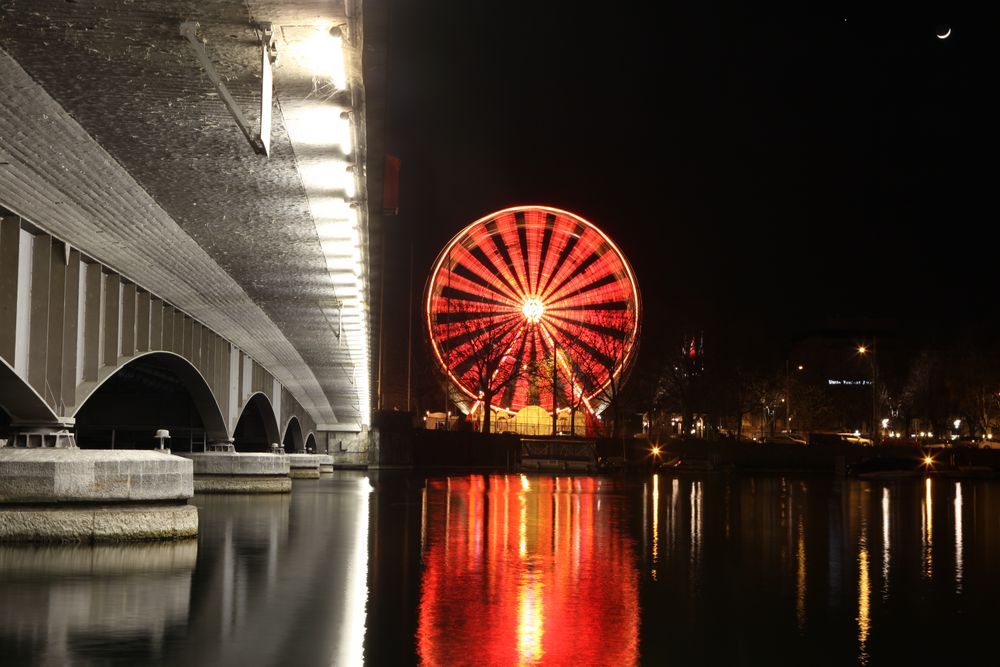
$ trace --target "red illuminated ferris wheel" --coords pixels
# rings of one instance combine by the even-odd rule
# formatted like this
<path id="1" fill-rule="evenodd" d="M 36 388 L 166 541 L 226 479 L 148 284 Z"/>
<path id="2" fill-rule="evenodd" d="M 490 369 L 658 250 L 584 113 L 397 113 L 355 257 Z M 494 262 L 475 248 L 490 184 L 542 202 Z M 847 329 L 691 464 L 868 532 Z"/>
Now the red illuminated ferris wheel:
<path id="1" fill-rule="evenodd" d="M 469 398 L 473 411 L 484 401 L 494 408 L 516 412 L 529 405 L 562 409 L 571 407 L 600 412 L 610 384 L 619 381 L 629 368 L 638 344 L 640 298 L 633 271 L 617 246 L 597 227 L 573 213 L 544 206 L 521 206 L 505 209 L 479 219 L 458 233 L 436 258 L 427 286 L 425 302 L 427 328 L 436 359 L 457 390 Z"/>

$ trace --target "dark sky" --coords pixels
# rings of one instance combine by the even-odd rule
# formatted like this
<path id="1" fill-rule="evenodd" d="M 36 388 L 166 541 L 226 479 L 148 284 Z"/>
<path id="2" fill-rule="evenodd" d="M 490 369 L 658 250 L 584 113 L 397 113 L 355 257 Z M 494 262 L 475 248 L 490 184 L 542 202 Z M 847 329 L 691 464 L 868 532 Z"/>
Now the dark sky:
<path id="1" fill-rule="evenodd" d="M 893 13 L 874 14 L 863 5 L 802 3 L 819 9 L 813 14 L 729 8 L 707 2 L 621 3 L 431 1 L 393 0 L 389 46 L 387 148 L 402 159 L 400 216 L 390 224 L 415 231 L 415 271 L 421 284 L 437 251 L 463 226 L 494 210 L 522 203 L 547 204 L 576 212 L 601 227 L 620 245 L 638 275 L 646 309 L 644 346 L 661 331 L 704 330 L 708 338 L 737 337 L 782 348 L 802 333 L 831 322 L 864 322 L 914 335 L 996 324 L 997 248 L 992 230 L 996 223 L 996 21 L 966 13 L 958 3 L 904 7 Z M 949 25 L 953 34 L 945 41 L 935 35 Z"/>

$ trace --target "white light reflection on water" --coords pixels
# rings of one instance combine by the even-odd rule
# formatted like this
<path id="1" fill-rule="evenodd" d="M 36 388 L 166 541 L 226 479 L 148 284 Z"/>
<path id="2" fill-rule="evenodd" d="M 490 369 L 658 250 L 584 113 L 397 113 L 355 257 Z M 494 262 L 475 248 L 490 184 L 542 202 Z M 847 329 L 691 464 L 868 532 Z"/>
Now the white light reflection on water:
<path id="1" fill-rule="evenodd" d="M 341 628 L 339 629 L 341 641 L 336 644 L 336 652 L 331 658 L 331 665 L 359 666 L 364 665 L 364 640 L 367 622 L 368 580 L 368 540 L 370 511 L 370 494 L 374 490 L 368 478 L 364 477 L 358 480 L 358 493 L 362 498 L 355 519 L 353 530 L 353 554 L 341 565 L 345 568 L 344 579 L 346 583 L 344 609 Z"/>
<path id="2" fill-rule="evenodd" d="M 807 568 L 807 564 L 805 544 L 805 534 L 804 519 L 801 513 L 798 518 L 797 561 L 796 600 L 796 615 L 799 631 L 804 630 L 806 623 Z"/>
<path id="3" fill-rule="evenodd" d="M 668 542 L 667 543 L 668 551 L 673 552 L 673 548 L 676 541 L 677 531 L 678 506 L 680 496 L 679 479 L 675 477 L 672 479 L 671 492 L 671 501 L 669 514 L 668 518 L 667 535 Z"/>
<path id="4" fill-rule="evenodd" d="M 963 504 L 962 487 L 960 482 L 955 482 L 955 488 L 954 511 L 955 535 L 955 572 L 956 592 L 961 593 L 963 588 L 963 533 L 962 512 Z"/>
<path id="5" fill-rule="evenodd" d="M 653 474 L 653 481 L 652 504 L 652 561 L 651 576 L 655 581 L 657 577 L 658 552 L 659 548 L 658 513 L 659 495 L 659 479 L 657 474 Z"/>
<path id="6" fill-rule="evenodd" d="M 882 549 L 882 600 L 888 599 L 889 585 L 890 561 L 890 491 L 888 487 L 883 487 L 883 491 L 881 504 L 882 512 L 882 536 L 883 540 Z"/>
<path id="7" fill-rule="evenodd" d="M 861 533 L 859 538 L 858 555 L 858 614 L 857 618 L 859 651 L 858 660 L 859 664 L 865 665 L 869 664 L 868 641 L 871 630 L 870 603 L 871 589 L 869 571 L 869 557 L 867 543 L 867 523 L 862 519 Z"/>
<path id="8" fill-rule="evenodd" d="M 703 501 L 702 488 L 702 481 L 698 480 L 691 483 L 690 504 L 690 558 L 692 578 L 697 581 L 701 564 L 703 531 L 702 520 Z M 696 590 L 698 586 L 693 586 L 692 591 Z"/>
<path id="9" fill-rule="evenodd" d="M 925 493 L 921 505 L 922 530 L 921 534 L 922 556 L 922 575 L 930 579 L 933 575 L 933 515 L 932 482 L 929 477 L 925 479 Z"/>

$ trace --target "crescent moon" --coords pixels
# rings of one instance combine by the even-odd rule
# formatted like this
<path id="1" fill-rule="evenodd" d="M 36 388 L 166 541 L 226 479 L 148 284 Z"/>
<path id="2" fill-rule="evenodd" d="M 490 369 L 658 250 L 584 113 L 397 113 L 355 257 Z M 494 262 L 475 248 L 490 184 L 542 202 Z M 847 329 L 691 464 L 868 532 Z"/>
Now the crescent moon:
<path id="1" fill-rule="evenodd" d="M 936 36 L 940 39 L 947 39 L 950 35 L 952 31 L 949 27 L 946 32 L 943 34 L 939 34 Z"/>

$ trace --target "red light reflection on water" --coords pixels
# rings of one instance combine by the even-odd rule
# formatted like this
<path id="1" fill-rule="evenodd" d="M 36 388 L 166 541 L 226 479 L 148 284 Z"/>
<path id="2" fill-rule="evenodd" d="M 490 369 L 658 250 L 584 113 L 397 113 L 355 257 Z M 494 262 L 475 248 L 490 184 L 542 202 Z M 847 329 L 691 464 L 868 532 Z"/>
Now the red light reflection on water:
<path id="1" fill-rule="evenodd" d="M 623 496 L 601 493 L 601 485 L 609 482 L 583 477 L 471 476 L 430 481 L 425 494 L 426 538 L 416 646 L 422 665 L 631 665 L 637 663 L 639 622 L 638 583 L 634 542 L 627 530 Z"/>

